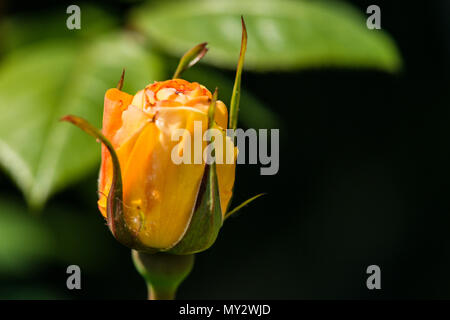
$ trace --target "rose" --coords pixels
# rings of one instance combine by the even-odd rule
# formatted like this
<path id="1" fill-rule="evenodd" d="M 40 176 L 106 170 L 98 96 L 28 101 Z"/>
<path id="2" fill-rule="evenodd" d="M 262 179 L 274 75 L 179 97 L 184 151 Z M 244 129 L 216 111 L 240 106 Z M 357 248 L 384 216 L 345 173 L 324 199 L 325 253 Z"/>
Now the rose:
<path id="1" fill-rule="evenodd" d="M 138 242 L 145 247 L 166 250 L 175 246 L 184 236 L 189 226 L 200 192 L 200 185 L 205 172 L 205 163 L 175 164 L 171 158 L 172 149 L 178 147 L 181 153 L 186 145 L 194 146 L 195 141 L 173 141 L 172 136 L 175 130 L 183 129 L 189 134 L 181 138 L 193 140 L 194 121 L 202 123 L 202 133 L 208 128 L 208 110 L 211 103 L 212 95 L 204 86 L 178 79 L 152 83 L 133 96 L 116 89 L 109 89 L 105 96 L 102 133 L 111 143 L 119 159 L 123 186 L 123 212 L 125 222 L 132 233 L 136 234 Z M 221 213 L 224 215 L 231 197 L 235 174 L 235 164 L 216 164 Z M 99 197 L 98 206 L 103 215 L 107 217 L 107 200 L 113 175 L 111 157 L 107 148 L 102 146 L 102 162 L 99 180 Z M 226 106 L 220 100 L 215 103 L 215 127 L 223 130 L 227 128 L 228 114 Z M 233 148 L 227 153 L 234 153 L 233 145 L 229 143 L 220 143 L 225 148 Z M 202 141 L 202 148 L 206 148 L 206 142 Z M 216 150 L 217 154 L 226 150 Z M 190 153 L 195 157 L 195 152 Z"/>
<path id="2" fill-rule="evenodd" d="M 99 195 L 98 206 L 112 233 L 118 241 L 132 249 L 134 264 L 147 283 L 150 299 L 173 299 L 178 286 L 192 269 L 194 253 L 205 250 L 213 244 L 225 219 L 261 195 L 254 196 L 231 211 L 227 211 L 234 185 L 237 150 L 230 138 L 225 135 L 229 115 L 224 104 L 217 100 L 217 88 L 213 95 L 202 85 L 179 79 L 180 74 L 200 60 L 207 51 L 205 42 L 189 50 L 181 59 L 172 80 L 153 83 L 133 96 L 121 91 L 124 77 L 124 72 L 117 88 L 108 90 L 105 96 L 102 133 L 80 117 L 69 115 L 61 118 L 74 124 L 102 142 L 102 161 L 99 180 Z M 242 37 L 241 48 L 230 105 L 230 128 L 236 129 L 238 117 L 241 77 L 247 43 L 247 34 L 244 21 L 242 16 Z"/>

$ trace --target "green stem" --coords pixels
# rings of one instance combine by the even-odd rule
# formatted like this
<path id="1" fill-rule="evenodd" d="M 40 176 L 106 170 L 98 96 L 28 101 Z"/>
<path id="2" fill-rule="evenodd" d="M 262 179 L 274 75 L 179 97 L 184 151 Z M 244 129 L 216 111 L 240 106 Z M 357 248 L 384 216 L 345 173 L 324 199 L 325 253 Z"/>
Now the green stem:
<path id="1" fill-rule="evenodd" d="M 132 257 L 136 268 L 146 282 L 148 290 L 148 300 L 171 300 L 175 299 L 176 292 L 180 284 L 188 275 L 192 269 L 194 261 L 194 255 L 177 255 L 165 253 L 157 253 L 151 254 L 132 250 Z"/>
<path id="2" fill-rule="evenodd" d="M 175 298 L 176 292 L 176 288 L 173 288 L 173 290 L 171 290 L 167 288 L 156 288 L 151 285 L 147 282 L 148 296 L 148 300 L 174 300 Z"/>

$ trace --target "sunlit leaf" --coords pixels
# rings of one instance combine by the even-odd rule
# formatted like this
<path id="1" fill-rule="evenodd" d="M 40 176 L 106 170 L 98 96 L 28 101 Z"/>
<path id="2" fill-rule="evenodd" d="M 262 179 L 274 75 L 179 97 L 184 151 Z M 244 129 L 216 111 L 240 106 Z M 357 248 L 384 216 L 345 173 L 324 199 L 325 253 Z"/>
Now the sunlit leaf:
<path id="1" fill-rule="evenodd" d="M 366 26 L 366 16 L 340 1 L 327 1 L 251 0 L 229 0 L 223 1 L 196 0 L 192 1 L 165 1 L 147 4 L 133 12 L 130 20 L 164 50 L 175 56 L 179 56 L 194 44 L 205 41 L 209 43 L 210 51 L 203 61 L 216 65 L 234 69 L 238 60 L 241 32 L 240 15 L 244 16 L 248 31 L 248 47 L 245 68 L 263 71 L 289 70 L 322 66 L 355 67 L 371 67 L 391 71 L 397 70 L 400 65 L 399 53 L 390 37 L 383 30 L 369 30 Z"/>
<path id="2" fill-rule="evenodd" d="M 148 83 L 161 78 L 163 74 L 159 57 L 152 54 L 145 48 L 130 34 L 114 34 L 82 45 L 64 41 L 45 42 L 13 51 L 3 59 L 0 65 L 0 150 L 0 164 L 9 174 L 23 192 L 29 204 L 34 207 L 41 207 L 52 193 L 74 182 L 96 167 L 99 162 L 100 145 L 94 145 L 88 136 L 58 121 L 60 117 L 66 114 L 77 114 L 87 119 L 97 127 L 101 127 L 101 120 L 104 95 L 107 89 L 116 86 L 124 67 L 127 71 L 123 89 L 133 94 Z"/>

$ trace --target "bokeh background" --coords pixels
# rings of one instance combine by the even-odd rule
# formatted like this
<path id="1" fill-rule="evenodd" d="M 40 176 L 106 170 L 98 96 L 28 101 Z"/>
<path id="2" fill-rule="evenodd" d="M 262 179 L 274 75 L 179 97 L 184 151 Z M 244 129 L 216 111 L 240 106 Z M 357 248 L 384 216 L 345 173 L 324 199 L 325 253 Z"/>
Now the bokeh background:
<path id="1" fill-rule="evenodd" d="M 217 0 L 193 1 L 100 1 L 95 4 L 46 0 L 28 3 L 0 0 L 0 251 L 0 299 L 145 299 L 146 287 L 132 265 L 129 250 L 115 242 L 96 207 L 96 186 L 100 145 L 74 127 L 57 122 L 67 112 L 83 116 L 100 126 L 104 92 L 118 82 L 122 68 L 127 68 L 124 90 L 133 93 L 152 81 L 170 78 L 182 53 L 199 42 L 209 41 L 210 52 L 201 63 L 185 73 L 185 78 L 220 88 L 221 100 L 229 101 L 240 42 L 240 14 L 245 16 L 249 32 L 249 44 L 243 83 L 240 122 L 242 128 L 280 128 L 280 172 L 274 176 L 259 176 L 259 165 L 238 165 L 233 206 L 260 192 L 268 193 L 225 222 L 215 246 L 197 256 L 194 271 L 179 288 L 179 299 L 450 299 L 450 183 L 450 69 L 450 3 L 445 0 L 411 2 L 387 1 L 281 1 Z M 366 267 L 373 264 L 381 266 L 382 290 L 369 291 L 366 287 Z M 66 289 L 66 268 L 73 263 L 82 269 L 82 290 Z M 72 3 L 81 7 L 81 30 L 66 29 L 66 7 Z M 381 30 L 366 29 L 366 8 L 373 3 L 381 7 Z"/>

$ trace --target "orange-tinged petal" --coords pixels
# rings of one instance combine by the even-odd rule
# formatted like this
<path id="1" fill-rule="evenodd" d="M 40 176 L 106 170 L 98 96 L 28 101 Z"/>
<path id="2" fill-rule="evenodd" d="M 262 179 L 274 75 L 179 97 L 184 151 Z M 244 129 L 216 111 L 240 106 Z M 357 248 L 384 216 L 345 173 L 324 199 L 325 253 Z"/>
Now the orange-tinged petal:
<path id="1" fill-rule="evenodd" d="M 232 196 L 233 189 L 235 178 L 235 163 L 231 164 L 227 164 L 217 164 L 216 168 L 218 180 L 219 188 L 220 201 L 221 205 L 222 215 L 225 215 L 230 201 Z"/>
<path id="2" fill-rule="evenodd" d="M 225 105 L 222 101 L 218 100 L 216 103 L 216 109 L 214 115 L 215 122 L 222 128 L 226 128 L 228 120 L 228 114 L 227 109 Z M 211 99 L 205 96 L 198 97 L 189 101 L 184 105 L 193 107 L 207 114 L 208 112 L 210 102 L 211 104 Z"/>
<path id="3" fill-rule="evenodd" d="M 105 95 L 104 102 L 102 132 L 107 139 L 111 141 L 114 147 L 113 137 L 120 128 L 122 124 L 122 114 L 131 102 L 133 98 L 133 96 L 114 88 L 108 90 Z M 99 208 L 103 215 L 106 216 L 106 203 L 101 199 L 101 194 L 108 182 L 110 183 L 111 179 L 112 165 L 109 152 L 106 147 L 102 145 L 102 153 L 101 151 L 102 160 L 99 178 L 98 188 L 100 195 Z"/>
<path id="4" fill-rule="evenodd" d="M 179 141 L 172 141 L 172 132 L 176 129 L 188 129 L 191 133 L 191 146 L 194 146 L 194 121 L 202 121 L 202 133 L 206 128 L 207 120 L 204 114 L 189 108 L 164 108 L 158 112 L 154 122 L 145 127 L 134 146 L 133 150 L 123 171 L 124 191 L 124 206 L 126 211 L 127 221 L 132 228 L 139 231 L 140 242 L 150 247 L 163 249 L 172 247 L 180 240 L 189 224 L 195 204 L 200 183 L 204 170 L 204 164 L 175 164 L 171 158 L 172 149 L 177 145 Z"/>
<path id="5" fill-rule="evenodd" d="M 123 185 L 123 206 L 126 223 L 138 236 L 141 243 L 145 246 L 164 250 L 171 248 L 181 240 L 189 225 L 197 201 L 200 184 L 204 174 L 205 166 L 202 155 L 208 143 L 203 140 L 203 135 L 208 126 L 208 109 L 211 102 L 212 95 L 204 86 L 178 79 L 152 83 L 133 97 L 116 89 L 110 89 L 106 94 L 103 127 L 104 133 L 112 143 L 120 162 Z M 228 120 L 227 108 L 222 101 L 217 101 L 214 115 L 215 123 L 213 127 L 220 130 L 223 138 L 222 148 L 217 144 L 216 155 L 229 163 L 218 162 L 216 167 L 222 214 L 226 211 L 231 198 L 235 175 L 235 165 L 237 150 L 225 133 Z M 99 182 L 99 195 L 98 206 L 103 215 L 106 216 L 106 204 L 112 178 L 112 166 L 108 152 L 103 149 L 102 156 L 102 165 Z M 174 149 L 184 161 L 188 160 L 192 163 L 175 163 L 171 156 Z M 171 140 L 177 129 L 185 130 L 177 135 L 178 141 Z"/>
<path id="6" fill-rule="evenodd" d="M 113 88 L 108 90 L 105 95 L 104 102 L 103 118 L 102 131 L 106 138 L 111 141 L 117 130 L 119 130 L 122 124 L 122 113 L 127 109 L 131 102 L 134 97 L 130 95 L 117 89 Z"/>
<path id="7" fill-rule="evenodd" d="M 129 159 L 135 145 L 141 133 L 150 122 L 146 120 L 146 122 L 142 124 L 140 128 L 136 131 L 124 142 L 116 149 L 116 153 L 118 157 L 121 168 L 122 174 L 125 166 L 129 163 Z M 104 217 L 107 217 L 106 208 L 107 199 L 112 181 L 113 170 L 112 167 L 112 162 L 109 157 L 109 161 L 105 162 L 102 166 L 102 171 L 104 175 L 104 185 L 99 188 L 99 196 L 98 205 L 99 209 Z"/>
<path id="8" fill-rule="evenodd" d="M 122 114 L 122 125 L 116 133 L 112 139 L 113 143 L 117 148 L 128 141 L 131 138 L 139 131 L 141 130 L 144 125 L 148 122 L 152 120 L 149 115 L 134 105 L 130 105 Z"/>
<path id="9" fill-rule="evenodd" d="M 225 129 L 227 128 L 228 118 L 228 113 L 227 109 L 225 105 L 222 101 L 218 100 L 219 101 L 216 101 L 215 120 L 215 121 L 220 127 Z"/>

